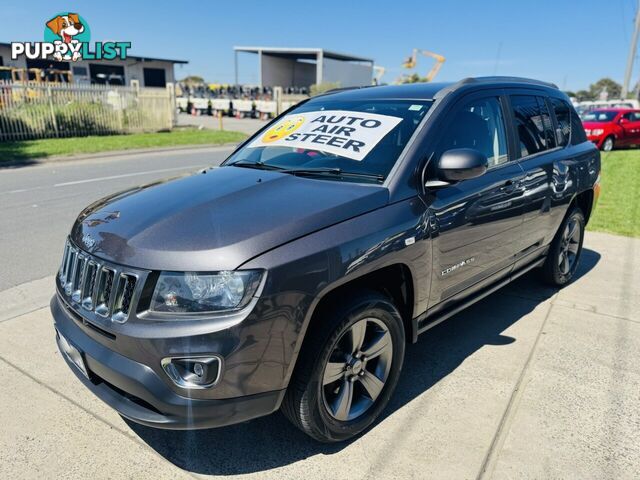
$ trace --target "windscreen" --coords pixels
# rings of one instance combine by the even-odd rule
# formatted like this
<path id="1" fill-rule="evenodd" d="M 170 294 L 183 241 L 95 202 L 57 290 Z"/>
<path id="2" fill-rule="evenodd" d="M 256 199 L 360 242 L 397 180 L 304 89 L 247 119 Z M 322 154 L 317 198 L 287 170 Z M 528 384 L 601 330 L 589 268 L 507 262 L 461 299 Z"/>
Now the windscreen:
<path id="1" fill-rule="evenodd" d="M 583 114 L 582 120 L 585 122 L 609 122 L 614 119 L 618 112 L 614 111 L 599 111 L 595 110 L 597 111 L 592 111 L 588 113 Z"/>
<path id="2" fill-rule="evenodd" d="M 321 176 L 327 180 L 370 181 L 382 182 L 388 174 L 431 105 L 431 101 L 395 100 L 337 101 L 327 97 L 312 100 L 300 106 L 267 127 L 228 160 L 225 165 L 246 166 L 250 164 L 284 171 L 334 169 L 346 175 Z"/>

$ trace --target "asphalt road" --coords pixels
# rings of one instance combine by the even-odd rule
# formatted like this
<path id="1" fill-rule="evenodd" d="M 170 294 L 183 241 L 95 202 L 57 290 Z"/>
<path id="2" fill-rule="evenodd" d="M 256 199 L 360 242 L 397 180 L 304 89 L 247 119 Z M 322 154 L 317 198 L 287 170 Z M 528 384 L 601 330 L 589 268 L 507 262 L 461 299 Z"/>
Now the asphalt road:
<path id="1" fill-rule="evenodd" d="M 47 163 L 40 165 L 0 169 L 0 266 L 0 291 L 20 284 L 51 275 L 57 270 L 61 258 L 64 241 L 76 216 L 86 205 L 108 194 L 159 179 L 175 176 L 207 166 L 220 164 L 232 150 L 229 146 L 212 148 L 138 154 L 129 154 L 97 159 Z"/>

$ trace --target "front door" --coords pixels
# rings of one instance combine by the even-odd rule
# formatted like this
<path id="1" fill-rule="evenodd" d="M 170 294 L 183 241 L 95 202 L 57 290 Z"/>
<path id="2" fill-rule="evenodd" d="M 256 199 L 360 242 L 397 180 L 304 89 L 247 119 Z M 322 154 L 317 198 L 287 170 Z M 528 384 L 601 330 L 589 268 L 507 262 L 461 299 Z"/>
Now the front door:
<path id="1" fill-rule="evenodd" d="M 433 268 L 430 307 L 442 302 L 492 276 L 507 276 L 510 270 L 521 232 L 524 195 L 522 183 L 524 173 L 518 163 L 511 161 L 515 155 L 510 151 L 507 130 L 505 98 L 498 91 L 495 95 L 477 94 L 464 98 L 452 112 L 442 128 L 442 137 L 431 158 L 428 176 L 436 174 L 434 167 L 440 155 L 447 150 L 458 148 L 474 148 L 488 157 L 489 169 L 482 176 L 429 190 L 426 199 L 429 206 L 430 222 L 433 228 Z"/>
<path id="2" fill-rule="evenodd" d="M 620 146 L 640 144 L 640 112 L 630 111 L 631 112 L 626 112 L 621 116 L 619 126 L 623 129 L 624 133 L 622 140 L 616 142 L 618 146 Z"/>

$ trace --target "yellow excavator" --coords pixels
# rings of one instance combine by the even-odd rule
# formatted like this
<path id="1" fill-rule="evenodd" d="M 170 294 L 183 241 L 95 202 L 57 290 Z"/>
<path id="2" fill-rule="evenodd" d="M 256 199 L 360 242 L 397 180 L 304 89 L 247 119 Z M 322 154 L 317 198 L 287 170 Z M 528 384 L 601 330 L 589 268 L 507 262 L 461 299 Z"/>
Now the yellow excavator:
<path id="1" fill-rule="evenodd" d="M 427 74 L 422 81 L 427 82 L 431 82 L 435 78 L 442 66 L 446 59 L 445 57 L 441 55 L 427 50 L 423 50 L 414 48 L 411 56 L 406 59 L 403 63 L 402 66 L 407 69 L 412 69 L 416 67 L 418 59 L 418 54 L 433 58 L 436 62 L 431 69 Z"/>
<path id="2" fill-rule="evenodd" d="M 0 66 L 0 81 L 18 83 L 18 82 L 25 83 L 29 82 L 42 83 L 64 83 L 68 84 L 73 83 L 73 74 L 69 71 L 59 70 L 55 69 L 23 68 L 4 66 Z"/>

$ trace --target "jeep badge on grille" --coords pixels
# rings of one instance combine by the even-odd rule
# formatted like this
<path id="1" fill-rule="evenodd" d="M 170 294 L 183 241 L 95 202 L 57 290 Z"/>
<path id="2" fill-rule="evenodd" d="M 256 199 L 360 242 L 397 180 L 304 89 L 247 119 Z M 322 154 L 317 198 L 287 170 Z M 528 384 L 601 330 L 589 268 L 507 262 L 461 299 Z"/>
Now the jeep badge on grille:
<path id="1" fill-rule="evenodd" d="M 91 249 L 95 244 L 95 239 L 89 234 L 84 234 L 82 238 L 82 241 L 87 248 Z"/>

